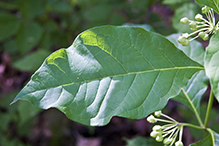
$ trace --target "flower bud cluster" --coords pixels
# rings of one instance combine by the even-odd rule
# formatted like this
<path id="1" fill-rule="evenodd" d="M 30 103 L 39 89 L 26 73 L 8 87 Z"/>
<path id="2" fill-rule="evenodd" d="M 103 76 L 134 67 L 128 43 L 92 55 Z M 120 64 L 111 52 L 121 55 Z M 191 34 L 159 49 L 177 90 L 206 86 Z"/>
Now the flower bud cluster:
<path id="1" fill-rule="evenodd" d="M 162 125 L 156 125 L 152 128 L 152 132 L 150 134 L 151 137 L 155 138 L 156 141 L 161 142 L 163 141 L 163 144 L 166 146 L 168 145 L 171 146 L 174 144 L 176 145 L 174 146 L 183 146 L 182 139 L 183 126 L 178 122 L 170 117 L 164 114 L 160 111 L 158 111 L 153 114 L 155 115 L 150 115 L 147 119 L 147 121 L 151 123 L 162 122 L 166 123 L 167 124 L 160 126 Z M 177 142 L 176 140 L 178 136 L 179 138 L 179 140 Z M 162 119 L 158 117 L 163 117 L 166 119 Z"/>
<path id="2" fill-rule="evenodd" d="M 186 33 L 181 35 L 178 39 L 178 42 L 182 44 L 184 46 L 188 46 L 191 41 L 199 37 L 205 41 L 209 39 L 209 35 L 213 34 L 217 34 L 215 33 L 219 32 L 219 21 L 216 25 L 215 20 L 215 18 L 213 9 L 209 7 L 206 6 L 202 8 L 202 13 L 206 15 L 207 19 L 204 18 L 201 14 L 197 14 L 195 17 L 195 21 L 191 20 L 190 20 L 186 17 L 183 18 L 179 21 L 184 24 L 188 24 L 191 30 L 193 31 L 195 31 L 190 34 Z M 190 39 L 190 37 L 194 36 L 195 34 L 196 36 Z"/>

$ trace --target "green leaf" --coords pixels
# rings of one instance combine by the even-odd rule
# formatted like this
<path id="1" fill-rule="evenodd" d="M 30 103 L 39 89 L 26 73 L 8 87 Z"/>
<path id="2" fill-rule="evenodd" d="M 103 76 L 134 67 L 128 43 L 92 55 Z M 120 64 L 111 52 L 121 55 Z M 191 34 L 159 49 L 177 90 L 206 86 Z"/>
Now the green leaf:
<path id="1" fill-rule="evenodd" d="M 219 42 L 219 34 L 214 34 L 216 35 L 213 35 L 210 41 L 209 45 L 206 49 L 205 56 L 204 64 L 206 72 L 206 74 L 210 79 L 211 87 L 213 90 L 215 96 L 218 101 L 219 101 L 219 58 L 219 46 L 218 48 Z"/>
<path id="2" fill-rule="evenodd" d="M 170 98 L 178 94 L 183 86 L 185 86 L 189 78 L 196 72 L 203 69 L 202 65 L 195 62 L 190 59 L 165 38 L 155 33 L 146 31 L 142 28 L 132 27 L 103 26 L 94 28 L 81 33 L 75 40 L 73 44 L 67 49 L 61 49 L 55 52 L 47 58 L 39 69 L 35 73 L 27 84 L 16 97 L 13 102 L 20 100 L 28 100 L 37 106 L 46 109 L 52 107 L 56 107 L 66 114 L 69 118 L 83 124 L 90 125 L 106 125 L 114 115 L 136 119 L 140 119 L 145 117 L 153 112 L 164 108 Z"/>
<path id="3" fill-rule="evenodd" d="M 16 33 L 18 30 L 20 26 L 21 22 L 20 20 L 13 15 L 12 15 L 8 13 L 0 13 L 0 41 L 9 37 L 15 34 L 16 34 Z"/>
<path id="4" fill-rule="evenodd" d="M 179 95 L 172 99 L 175 100 L 187 106 L 193 111 L 191 103 L 192 104 L 193 104 L 198 112 L 200 111 L 200 102 L 204 93 L 206 92 L 208 85 L 208 77 L 206 76 L 204 71 L 199 71 L 190 79 L 187 85 L 183 88 L 185 92 L 183 92 L 181 91 Z M 201 43 L 197 41 L 193 40 L 195 41 L 190 42 L 189 46 L 182 46 L 179 42 L 178 44 L 177 38 L 181 35 L 179 34 L 174 34 L 167 37 L 172 43 L 181 50 L 189 57 L 193 60 L 203 65 L 204 63 L 204 56 L 205 52 L 203 47 Z"/>
<path id="5" fill-rule="evenodd" d="M 44 12 L 44 8 L 45 8 L 44 4 L 45 4 L 44 0 L 27 0 L 29 1 L 21 0 L 17 0 L 18 2 L 18 6 L 19 10 L 21 13 L 21 17 L 24 18 L 29 18 L 27 19 L 33 18 L 37 16 L 39 16 L 43 14 Z"/>
<path id="6" fill-rule="evenodd" d="M 150 31 L 155 32 L 155 31 L 152 26 L 151 26 L 147 24 L 136 24 L 126 23 L 121 26 L 124 26 L 135 27 L 139 27 L 145 29 L 146 31 Z"/>
<path id="7" fill-rule="evenodd" d="M 27 24 L 23 24 L 19 30 L 17 34 L 16 41 L 17 46 L 19 51 L 23 54 L 32 49 L 39 41 L 41 37 L 43 31 L 41 27 L 37 24 L 37 23 L 31 22 Z"/>
<path id="8" fill-rule="evenodd" d="M 169 4 L 170 5 L 182 3 L 189 2 L 189 0 L 165 0 L 161 3 L 165 4 Z"/>
<path id="9" fill-rule="evenodd" d="M 218 146 L 219 144 L 219 134 L 209 129 L 208 130 L 210 133 L 208 136 L 201 140 L 195 143 L 190 145 L 191 146 Z"/>
<path id="10" fill-rule="evenodd" d="M 52 0 L 47 0 L 47 4 L 46 8 L 48 11 L 55 12 L 64 13 L 68 13 L 72 11 L 73 10 L 73 6 L 68 2 L 66 1 Z"/>
<path id="11" fill-rule="evenodd" d="M 191 20 L 194 20 L 194 18 L 197 13 L 198 12 L 197 7 L 195 4 L 191 3 L 186 3 L 176 10 L 172 20 L 173 22 L 173 27 L 179 32 L 191 32 L 189 25 L 187 25 L 180 23 L 180 19 L 184 17 L 186 17 Z"/>
<path id="12" fill-rule="evenodd" d="M 125 146 L 163 146 L 163 143 L 159 143 L 156 141 L 154 140 L 156 139 L 150 138 L 140 137 L 136 137 L 131 139 L 125 139 L 127 138 L 123 139 L 127 142 L 127 145 Z"/>
<path id="13" fill-rule="evenodd" d="M 218 4 L 219 1 L 217 0 L 197 0 L 195 1 L 201 4 L 206 5 L 214 9 L 214 11 L 218 13 L 219 15 L 219 2 Z"/>
<path id="14" fill-rule="evenodd" d="M 108 19 L 109 16 L 111 16 L 112 10 L 113 7 L 111 5 L 103 4 L 104 5 L 100 4 L 102 5 L 97 5 L 92 7 L 89 9 L 84 13 L 84 17 L 89 21 L 101 21 L 105 20 L 104 21 Z"/>
<path id="15" fill-rule="evenodd" d="M 203 95 L 206 91 L 208 86 L 208 78 L 206 76 L 204 71 L 199 71 L 201 72 L 196 73 L 189 81 L 187 85 L 182 89 L 186 92 L 181 91 L 179 95 L 172 99 L 177 101 L 181 103 L 182 103 L 187 106 L 192 110 L 193 110 L 192 105 L 193 104 L 198 112 L 200 112 L 200 103 Z"/>
<path id="16" fill-rule="evenodd" d="M 184 52 L 188 57 L 202 65 L 204 65 L 204 56 L 205 52 L 203 47 L 201 43 L 195 40 L 191 41 L 189 45 L 190 46 L 183 46 L 182 44 L 178 43 L 178 40 L 177 40 L 180 35 L 181 37 L 181 34 L 179 33 L 177 34 L 173 34 L 166 37 L 167 39 L 173 43 L 176 47 Z"/>
<path id="17" fill-rule="evenodd" d="M 27 54 L 29 55 L 25 57 L 24 58 L 17 61 L 13 63 L 13 67 L 22 71 L 35 71 L 39 66 L 40 68 L 40 66 L 45 58 L 50 54 L 50 52 L 45 50 L 40 50 L 31 54 Z"/>

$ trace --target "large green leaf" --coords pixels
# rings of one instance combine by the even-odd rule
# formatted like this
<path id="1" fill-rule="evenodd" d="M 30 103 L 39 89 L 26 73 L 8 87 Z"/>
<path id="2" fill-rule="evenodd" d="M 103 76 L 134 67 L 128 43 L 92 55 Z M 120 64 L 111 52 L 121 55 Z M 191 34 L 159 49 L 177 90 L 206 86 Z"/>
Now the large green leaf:
<path id="1" fill-rule="evenodd" d="M 194 62 L 165 38 L 155 33 L 145 31 L 144 29 L 136 27 L 126 27 L 104 26 L 94 28 L 86 31 L 79 35 L 68 49 L 61 49 L 49 56 L 42 65 L 36 72 L 28 83 L 17 96 L 14 100 L 14 102 L 20 99 L 24 100 L 28 100 L 35 105 L 45 109 L 52 107 L 56 107 L 66 114 L 71 119 L 84 124 L 91 125 L 106 125 L 114 115 L 130 118 L 140 119 L 145 117 L 154 111 L 162 109 L 167 103 L 170 98 L 178 94 L 183 86 L 185 86 L 189 78 L 196 72 L 203 69 L 202 65 Z"/>
<path id="2" fill-rule="evenodd" d="M 219 3 L 218 5 L 219 0 L 196 0 L 198 3 L 206 5 L 214 9 L 214 11 L 218 13 L 219 15 Z"/>
<path id="3" fill-rule="evenodd" d="M 193 110 L 192 106 L 194 105 L 194 106 L 199 113 L 200 107 L 200 102 L 204 93 L 206 92 L 208 86 L 209 80 L 208 82 L 208 77 L 206 76 L 204 71 L 199 71 L 190 79 L 187 85 L 182 90 L 179 95 L 172 99 L 175 100 L 184 104 L 190 108 L 192 110 Z M 181 50 L 189 57 L 193 60 L 203 65 L 204 65 L 204 56 L 205 52 L 203 47 L 201 43 L 195 40 L 190 43 L 189 46 L 182 46 L 179 42 L 178 44 L 177 38 L 182 34 L 173 34 L 167 37 L 176 47 L 177 47 Z"/>
<path id="4" fill-rule="evenodd" d="M 191 146 L 219 146 L 219 134 L 209 129 L 208 130 L 210 133 L 208 136 L 201 140 L 195 143 L 190 145 Z"/>
<path id="5" fill-rule="evenodd" d="M 213 90 L 214 94 L 218 101 L 219 101 L 219 40 L 219 34 L 215 34 L 211 39 L 209 45 L 206 49 L 205 59 L 204 66 L 205 66 L 206 74 L 210 79 L 211 86 Z"/>

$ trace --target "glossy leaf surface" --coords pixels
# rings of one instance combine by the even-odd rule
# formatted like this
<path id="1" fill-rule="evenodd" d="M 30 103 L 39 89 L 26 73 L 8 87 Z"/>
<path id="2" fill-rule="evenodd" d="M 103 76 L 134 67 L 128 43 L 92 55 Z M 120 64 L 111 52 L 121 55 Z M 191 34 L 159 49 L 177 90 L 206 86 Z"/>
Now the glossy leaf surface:
<path id="1" fill-rule="evenodd" d="M 206 5 L 214 9 L 214 11 L 218 13 L 219 15 L 219 6 L 218 2 L 219 2 L 218 0 L 196 0 L 197 2 L 201 4 Z"/>
<path id="2" fill-rule="evenodd" d="M 206 74 L 210 79 L 211 86 L 213 90 L 214 94 L 218 101 L 219 101 L 219 46 L 219 34 L 216 34 L 211 38 L 209 46 L 206 49 L 205 60 L 204 64 L 206 72 Z"/>
<path id="3" fill-rule="evenodd" d="M 218 146 L 219 144 L 219 134 L 209 129 L 208 131 L 210 131 L 210 134 L 205 138 L 201 140 L 196 143 L 189 145 L 192 146 Z"/>
<path id="4" fill-rule="evenodd" d="M 209 80 L 208 82 L 208 78 L 205 74 L 205 71 L 199 71 L 190 79 L 186 87 L 185 87 L 182 89 L 186 92 L 181 91 L 179 95 L 172 99 L 184 104 L 190 108 L 192 110 L 191 104 L 193 104 L 197 111 L 200 111 L 200 102 L 204 93 L 206 92 L 208 86 Z M 174 34 L 167 37 L 175 46 L 181 50 L 189 57 L 193 60 L 203 65 L 204 63 L 204 53 L 205 55 L 204 49 L 201 43 L 197 41 L 193 40 L 195 41 L 190 42 L 189 46 L 182 46 L 179 42 L 178 44 L 177 38 L 182 34 Z"/>
<path id="5" fill-rule="evenodd" d="M 203 69 L 202 65 L 194 62 L 165 38 L 155 33 L 148 32 L 141 28 L 133 27 L 102 26 L 94 28 L 81 33 L 75 40 L 73 44 L 67 49 L 61 49 L 55 52 L 47 58 L 39 69 L 35 73 L 31 79 L 14 100 L 14 102 L 19 99 L 28 100 L 35 105 L 45 109 L 52 107 L 56 107 L 66 114 L 71 119 L 78 122 L 89 125 L 105 125 L 110 121 L 111 117 L 115 115 L 130 118 L 138 119 L 143 118 L 155 111 L 162 109 L 167 103 L 170 98 L 178 94 L 181 88 L 186 85 L 188 80 L 196 72 Z"/>

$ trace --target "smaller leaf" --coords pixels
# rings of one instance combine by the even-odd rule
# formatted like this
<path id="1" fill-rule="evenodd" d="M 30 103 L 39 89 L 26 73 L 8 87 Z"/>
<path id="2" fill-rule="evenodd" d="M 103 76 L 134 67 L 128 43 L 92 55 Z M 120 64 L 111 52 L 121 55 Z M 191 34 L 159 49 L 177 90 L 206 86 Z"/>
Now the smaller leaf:
<path id="1" fill-rule="evenodd" d="M 36 23 L 32 22 L 30 22 L 30 23 L 26 25 L 24 24 L 22 25 L 17 34 L 16 41 L 17 46 L 19 51 L 23 54 L 32 49 L 39 41 L 41 37 L 43 31 L 41 27 Z"/>
<path id="2" fill-rule="evenodd" d="M 34 71 L 40 66 L 43 61 L 50 53 L 49 51 L 44 50 L 40 50 L 38 51 L 33 53 L 29 55 L 24 58 L 17 61 L 13 63 L 13 66 L 17 69 L 21 70 L 22 71 Z"/>
<path id="3" fill-rule="evenodd" d="M 163 146 L 163 143 L 159 143 L 152 138 L 138 137 L 136 137 L 132 139 L 125 139 L 127 138 L 123 139 L 127 142 L 127 145 L 125 146 Z"/>
<path id="4" fill-rule="evenodd" d="M 211 39 L 209 45 L 206 49 L 204 64 L 206 72 L 206 74 L 210 79 L 211 87 L 213 90 L 215 96 L 218 101 L 219 101 L 219 58 L 219 47 L 218 49 L 219 43 L 219 34 L 215 34 Z"/>
<path id="5" fill-rule="evenodd" d="M 184 104 L 184 105 L 188 106 L 192 111 L 193 109 L 191 105 L 192 104 L 193 104 L 198 112 L 200 111 L 200 104 L 203 94 L 206 92 L 208 84 L 208 78 L 206 76 L 204 71 L 201 71 L 197 73 L 189 80 L 189 82 L 187 86 L 183 88 L 185 91 L 185 93 L 184 93 L 181 91 L 179 95 L 178 95 L 174 98 L 172 98 L 172 99 Z M 188 96 L 189 98 L 189 99 L 187 98 Z"/>
<path id="6" fill-rule="evenodd" d="M 192 110 L 193 110 L 191 104 L 193 104 L 198 112 L 200 109 L 200 102 L 203 95 L 206 91 L 208 86 L 208 81 L 209 83 L 207 76 L 206 76 L 204 71 L 199 71 L 201 72 L 197 72 L 189 81 L 186 87 L 182 88 L 185 90 L 186 94 L 186 95 L 181 91 L 179 95 L 172 99 L 182 103 L 188 107 Z M 182 46 L 179 42 L 178 44 L 177 38 L 181 35 L 179 34 L 173 34 L 167 37 L 175 46 L 181 50 L 189 57 L 193 60 L 203 65 L 204 63 L 204 49 L 201 43 L 195 40 L 191 42 L 189 46 Z M 187 98 L 188 96 L 189 98 L 189 99 Z"/>
<path id="7" fill-rule="evenodd" d="M 73 9 L 73 8 L 69 3 L 65 1 L 53 0 L 49 0 L 47 1 L 47 5 L 46 7 L 48 11 L 55 12 L 53 11 L 57 12 L 62 13 L 67 13 L 72 11 Z"/>
<path id="8" fill-rule="evenodd" d="M 218 0 L 197 0 L 195 1 L 201 4 L 206 5 L 214 9 L 214 11 L 218 13 L 219 15 L 219 7 Z"/>
<path id="9" fill-rule="evenodd" d="M 201 140 L 195 143 L 190 145 L 191 146 L 219 146 L 219 134 L 209 129 L 208 130 L 210 133 L 208 136 Z"/>
<path id="10" fill-rule="evenodd" d="M 30 0 L 26 1 L 22 0 L 16 0 L 18 1 L 18 5 L 17 3 L 19 9 L 21 13 L 21 16 L 25 18 L 32 18 L 43 14 L 45 6 L 44 8 L 44 0 Z"/>
<path id="11" fill-rule="evenodd" d="M 84 17 L 89 21 L 101 21 L 106 20 L 110 15 L 111 17 L 112 10 L 112 6 L 110 5 L 106 5 L 106 4 L 104 5 L 97 5 L 93 7 L 92 7 L 85 12 L 84 15 L 85 13 Z"/>
<path id="12" fill-rule="evenodd" d="M 183 25 L 185 24 L 180 23 L 180 19 L 186 16 L 189 19 L 193 20 L 198 11 L 197 8 L 197 6 L 195 4 L 191 3 L 187 3 L 183 5 L 178 9 L 176 10 L 172 20 L 173 20 L 173 27 L 179 32 L 191 32 L 191 31 L 188 25 Z"/>
<path id="13" fill-rule="evenodd" d="M 1 31 L 0 36 L 0 41 L 9 37 L 15 34 L 16 34 L 16 33 L 18 30 L 20 26 L 21 22 L 20 20 L 13 15 L 12 15 L 8 13 L 0 13 L 0 33 Z"/>
<path id="14" fill-rule="evenodd" d="M 189 2 L 189 0 L 165 0 L 161 3 L 170 5 L 182 3 Z"/>

